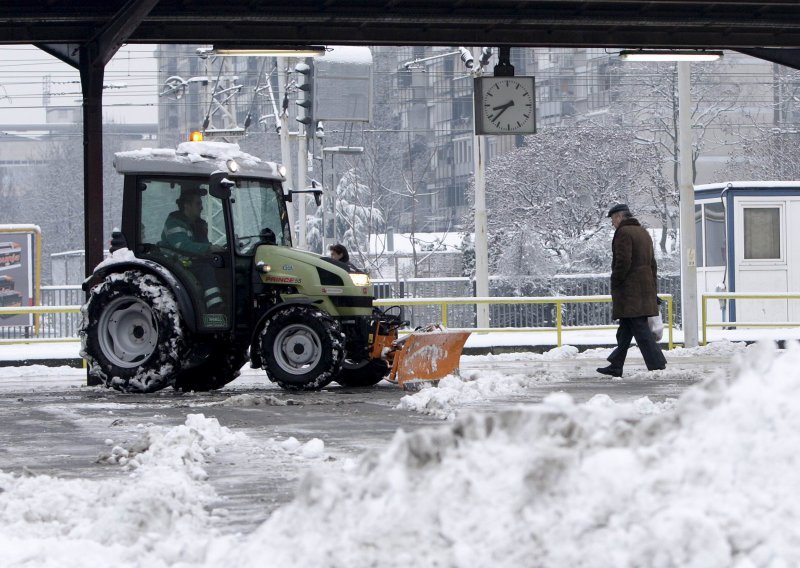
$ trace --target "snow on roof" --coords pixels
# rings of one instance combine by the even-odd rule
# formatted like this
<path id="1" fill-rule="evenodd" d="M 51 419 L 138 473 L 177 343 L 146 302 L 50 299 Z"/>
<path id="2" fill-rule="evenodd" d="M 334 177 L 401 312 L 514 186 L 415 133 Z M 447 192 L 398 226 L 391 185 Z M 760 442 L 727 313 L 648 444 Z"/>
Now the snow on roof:
<path id="1" fill-rule="evenodd" d="M 33 224 L 0 224 L 0 232 L 41 232 L 40 226 Z"/>
<path id="2" fill-rule="evenodd" d="M 752 189 L 775 188 L 796 188 L 800 189 L 800 181 L 731 181 L 729 182 L 722 182 L 697 185 L 694 186 L 695 191 L 722 189 L 729 187 L 736 189 Z"/>
<path id="3" fill-rule="evenodd" d="M 368 47 L 358 46 L 328 46 L 329 51 L 325 51 L 324 62 L 351 63 L 372 64 L 372 55 L 371 51 Z"/>
<path id="4" fill-rule="evenodd" d="M 264 161 L 257 157 L 242 151 L 237 144 L 209 141 L 182 142 L 176 150 L 165 148 L 146 148 L 115 153 L 114 165 L 118 172 L 123 173 L 162 171 L 172 173 L 210 173 L 217 170 L 228 172 L 228 160 L 235 160 L 244 172 L 267 177 L 280 178 L 276 163 Z"/>

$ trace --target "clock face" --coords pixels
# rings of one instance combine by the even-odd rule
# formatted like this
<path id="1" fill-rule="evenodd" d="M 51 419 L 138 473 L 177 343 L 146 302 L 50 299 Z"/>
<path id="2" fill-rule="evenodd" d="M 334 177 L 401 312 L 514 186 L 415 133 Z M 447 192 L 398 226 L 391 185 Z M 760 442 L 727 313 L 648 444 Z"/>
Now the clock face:
<path id="1" fill-rule="evenodd" d="M 476 134 L 519 134 L 535 132 L 535 108 L 534 77 L 483 77 L 476 80 L 476 103 L 478 107 L 476 111 Z"/>

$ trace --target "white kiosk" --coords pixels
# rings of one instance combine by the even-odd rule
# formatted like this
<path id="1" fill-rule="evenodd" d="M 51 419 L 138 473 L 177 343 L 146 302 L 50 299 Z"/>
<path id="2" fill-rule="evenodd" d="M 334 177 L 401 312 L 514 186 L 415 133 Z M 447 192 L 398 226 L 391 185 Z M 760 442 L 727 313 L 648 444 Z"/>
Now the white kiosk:
<path id="1" fill-rule="evenodd" d="M 727 291 L 759 293 L 800 292 L 800 181 L 785 182 L 775 181 L 735 181 L 695 186 L 695 216 L 697 240 L 697 260 L 698 294 Z M 800 322 L 800 301 L 794 300 L 749 300 L 708 302 L 708 322 Z"/>

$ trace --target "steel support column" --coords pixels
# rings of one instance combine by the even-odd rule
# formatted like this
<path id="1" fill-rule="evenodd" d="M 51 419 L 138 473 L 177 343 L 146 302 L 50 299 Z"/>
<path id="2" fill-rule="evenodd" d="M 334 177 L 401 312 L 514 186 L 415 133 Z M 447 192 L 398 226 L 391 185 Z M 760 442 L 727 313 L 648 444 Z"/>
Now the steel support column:
<path id="1" fill-rule="evenodd" d="M 79 68 L 83 97 L 83 154 L 84 176 L 84 202 L 85 272 L 86 276 L 91 275 L 94 269 L 103 259 L 104 228 L 103 223 L 103 135 L 102 112 L 102 93 L 104 77 L 104 63 L 98 64 L 89 44 L 80 48 Z"/>

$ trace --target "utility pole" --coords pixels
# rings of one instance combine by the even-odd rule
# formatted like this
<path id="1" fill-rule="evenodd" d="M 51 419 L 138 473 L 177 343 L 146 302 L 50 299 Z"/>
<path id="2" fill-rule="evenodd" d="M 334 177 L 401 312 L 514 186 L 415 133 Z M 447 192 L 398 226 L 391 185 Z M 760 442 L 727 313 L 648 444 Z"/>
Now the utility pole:
<path id="1" fill-rule="evenodd" d="M 485 195 L 485 165 L 486 151 L 485 136 L 474 134 L 473 139 L 473 156 L 475 183 L 474 214 L 475 281 L 476 285 L 476 297 L 489 297 L 488 268 L 488 252 L 487 217 Z M 489 328 L 489 308 L 487 304 L 478 304 L 476 308 L 477 312 L 477 328 Z"/>
<path id="2" fill-rule="evenodd" d="M 696 239 L 694 190 L 692 168 L 692 141 L 690 109 L 691 105 L 690 78 L 691 69 L 689 61 L 679 61 L 677 65 L 679 118 L 678 125 L 679 149 L 680 236 L 681 254 L 681 285 L 682 317 L 685 347 L 694 347 L 698 345 L 698 319 Z"/>

